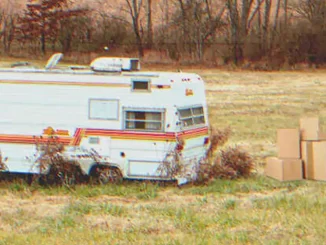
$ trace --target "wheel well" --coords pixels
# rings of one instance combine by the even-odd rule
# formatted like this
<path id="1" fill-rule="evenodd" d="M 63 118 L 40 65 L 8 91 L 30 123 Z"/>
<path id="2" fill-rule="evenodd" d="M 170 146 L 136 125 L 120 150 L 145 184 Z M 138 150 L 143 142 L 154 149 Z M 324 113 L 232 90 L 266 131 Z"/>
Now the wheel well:
<path id="1" fill-rule="evenodd" d="M 97 172 L 97 169 L 102 168 L 108 167 L 113 169 L 118 170 L 121 175 L 121 177 L 122 175 L 123 177 L 122 172 L 118 166 L 112 165 L 96 164 L 95 164 L 90 168 L 89 175 L 90 176 L 95 176 Z"/>
<path id="2" fill-rule="evenodd" d="M 86 177 L 82 171 L 81 167 L 73 162 L 67 162 L 71 164 L 59 165 L 51 165 L 48 170 L 46 174 L 41 175 L 41 178 L 39 179 L 39 183 L 43 185 L 44 184 L 48 185 L 58 184 L 62 184 L 62 174 L 65 175 L 69 176 L 74 179 L 75 183 L 81 183 L 85 181 L 85 177 Z"/>

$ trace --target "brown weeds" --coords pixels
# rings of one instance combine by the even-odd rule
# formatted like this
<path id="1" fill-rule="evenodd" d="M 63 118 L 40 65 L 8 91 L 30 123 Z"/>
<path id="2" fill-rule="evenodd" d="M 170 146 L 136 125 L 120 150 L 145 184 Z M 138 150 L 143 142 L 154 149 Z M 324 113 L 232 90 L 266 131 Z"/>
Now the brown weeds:
<path id="1" fill-rule="evenodd" d="M 233 147 L 229 147 L 224 150 L 220 150 L 219 154 L 217 156 L 212 163 L 208 161 L 201 165 L 198 174 L 198 183 L 205 183 L 215 179 L 234 179 L 242 177 L 249 177 L 254 167 L 253 160 L 251 156 L 245 151 L 241 149 L 237 146 Z"/>
<path id="2" fill-rule="evenodd" d="M 185 173 L 185 169 L 180 158 L 180 154 L 184 148 L 185 142 L 183 139 L 177 139 L 177 143 L 173 149 L 166 154 L 165 158 L 158 168 L 157 171 L 161 177 L 166 177 L 172 179 Z"/>
<path id="3" fill-rule="evenodd" d="M 210 132 L 211 130 L 210 137 L 210 145 L 206 153 L 206 157 L 209 158 L 213 157 L 214 153 L 216 152 L 217 148 L 223 146 L 228 140 L 231 135 L 231 128 L 229 127 L 222 129 L 222 130 L 211 127 Z"/>
<path id="4" fill-rule="evenodd" d="M 252 157 L 245 151 L 241 149 L 237 146 L 218 150 L 218 148 L 223 146 L 228 140 L 231 134 L 231 129 L 232 128 L 228 127 L 222 130 L 211 128 L 210 145 L 206 153 L 206 157 L 205 157 L 200 165 L 198 173 L 198 182 L 201 183 L 209 181 L 215 179 L 232 179 L 242 177 L 248 177 L 253 169 L 254 166 Z"/>
<path id="5" fill-rule="evenodd" d="M 78 162 L 70 160 L 68 160 L 63 157 L 64 147 L 56 138 L 51 136 L 47 141 L 43 141 L 40 139 L 36 139 L 36 147 L 39 156 L 36 162 L 39 166 L 40 172 L 42 174 L 46 174 L 41 177 L 41 184 L 60 185 L 64 185 L 69 186 L 78 183 L 82 181 L 82 173 Z"/>
<path id="6" fill-rule="evenodd" d="M 8 170 L 8 169 L 5 163 L 7 159 L 2 157 L 2 153 L 0 150 L 0 171 L 4 171 Z"/>
<path id="7" fill-rule="evenodd" d="M 220 162 L 219 160 L 220 165 L 229 169 L 233 169 L 235 174 L 236 175 L 231 177 L 249 177 L 254 167 L 253 160 L 253 158 L 246 151 L 242 150 L 239 146 L 234 146 L 236 147 L 229 147 L 225 150 L 221 150 L 220 157 Z"/>

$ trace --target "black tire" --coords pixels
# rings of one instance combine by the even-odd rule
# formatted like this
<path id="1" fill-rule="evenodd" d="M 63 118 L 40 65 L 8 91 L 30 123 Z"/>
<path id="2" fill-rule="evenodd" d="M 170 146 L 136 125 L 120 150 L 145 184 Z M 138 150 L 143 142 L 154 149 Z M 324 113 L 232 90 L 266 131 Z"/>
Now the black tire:
<path id="1" fill-rule="evenodd" d="M 62 165 L 56 166 L 52 166 L 47 174 L 42 176 L 39 180 L 40 185 L 47 185 L 51 186 L 53 185 L 58 186 L 62 185 L 67 186 L 71 186 L 77 184 L 82 183 L 85 179 L 79 166 L 75 165 L 72 161 L 71 163 L 68 162 L 66 167 L 60 166 Z"/>

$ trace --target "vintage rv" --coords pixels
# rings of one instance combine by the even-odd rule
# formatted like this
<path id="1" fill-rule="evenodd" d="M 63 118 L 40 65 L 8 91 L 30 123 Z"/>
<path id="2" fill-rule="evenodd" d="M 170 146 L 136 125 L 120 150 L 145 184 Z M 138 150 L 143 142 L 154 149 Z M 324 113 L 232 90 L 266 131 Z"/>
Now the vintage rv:
<path id="1" fill-rule="evenodd" d="M 196 169 L 200 161 L 204 157 L 209 144 L 208 129 L 209 124 L 203 79 L 197 74 L 178 72 L 140 72 L 140 63 L 138 59 L 104 57 L 95 59 L 89 67 L 71 66 L 58 68 L 57 64 L 63 54 L 55 54 L 42 69 L 19 63 L 10 68 L 0 68 L 0 144 L 2 171 L 6 173 L 33 173 L 45 175 L 50 171 L 51 166 L 41 168 L 38 160 L 40 156 L 36 146 L 54 139 L 64 146 L 64 151 L 60 153 L 69 159 L 77 162 L 85 175 L 93 175 L 103 180 L 114 180 L 118 178 L 162 180 L 175 179 L 182 183 L 196 178 Z M 94 152 L 99 156 L 95 161 Z"/>

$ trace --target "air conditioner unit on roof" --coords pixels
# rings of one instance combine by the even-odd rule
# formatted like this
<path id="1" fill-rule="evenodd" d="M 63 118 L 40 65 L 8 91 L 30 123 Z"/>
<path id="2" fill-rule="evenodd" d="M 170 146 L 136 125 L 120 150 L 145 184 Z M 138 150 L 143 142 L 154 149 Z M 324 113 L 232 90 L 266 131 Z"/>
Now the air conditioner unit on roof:
<path id="1" fill-rule="evenodd" d="M 99 57 L 101 58 L 97 58 L 91 62 L 90 66 L 92 70 L 102 72 L 112 72 L 131 71 L 136 71 L 140 70 L 140 62 L 138 58 L 126 58 L 106 57 Z"/>

